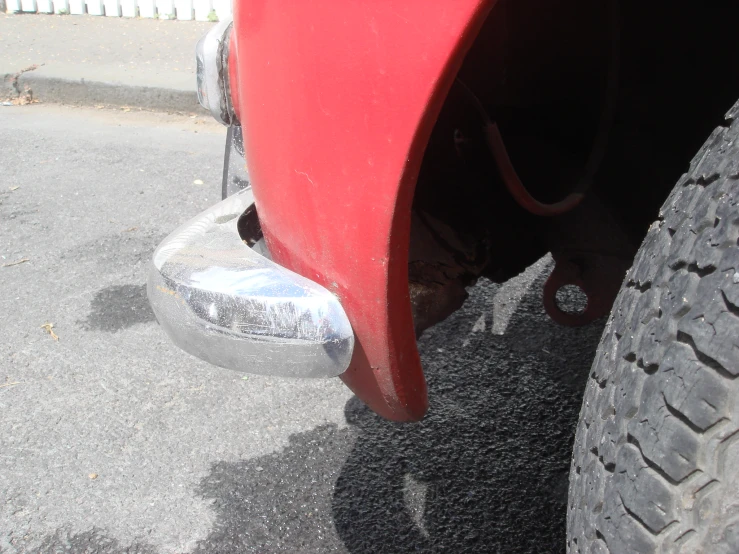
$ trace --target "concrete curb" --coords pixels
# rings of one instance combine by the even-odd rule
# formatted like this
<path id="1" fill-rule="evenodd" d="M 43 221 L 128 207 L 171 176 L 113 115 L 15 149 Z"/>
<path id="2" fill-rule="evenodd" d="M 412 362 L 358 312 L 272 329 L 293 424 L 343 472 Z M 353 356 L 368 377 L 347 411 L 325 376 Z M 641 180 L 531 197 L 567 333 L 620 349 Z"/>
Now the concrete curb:
<path id="1" fill-rule="evenodd" d="M 32 98 L 41 102 L 88 106 L 104 105 L 133 107 L 155 111 L 201 113 L 209 113 L 199 104 L 195 90 L 191 91 L 159 87 L 133 86 L 120 83 L 95 81 L 84 79 L 68 79 L 50 76 L 40 75 L 31 71 L 23 74 L 7 74 L 3 76 L 0 93 L 3 97 L 12 98 L 27 94 Z"/>

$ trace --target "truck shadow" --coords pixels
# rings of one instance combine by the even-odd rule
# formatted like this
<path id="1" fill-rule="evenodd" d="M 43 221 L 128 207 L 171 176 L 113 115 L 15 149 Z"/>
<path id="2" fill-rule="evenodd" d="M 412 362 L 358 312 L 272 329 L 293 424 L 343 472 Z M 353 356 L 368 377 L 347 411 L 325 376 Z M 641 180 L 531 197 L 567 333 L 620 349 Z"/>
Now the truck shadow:
<path id="1" fill-rule="evenodd" d="M 490 304 L 496 288 L 488 283 L 476 287 L 462 311 L 424 335 L 419 344 L 429 386 L 430 406 L 427 418 L 415 425 L 396 425 L 381 420 L 354 398 L 346 407 L 347 420 L 360 430 L 354 448 L 345 463 L 335 488 L 333 510 L 336 529 L 350 552 L 564 552 L 565 540 L 565 517 L 570 454 L 584 386 L 604 323 L 577 329 L 560 327 L 548 319 L 541 308 L 540 293 L 544 278 L 541 274 L 520 302 L 503 336 L 490 335 Z M 480 317 L 485 316 L 485 332 Z"/>
<path id="2" fill-rule="evenodd" d="M 564 552 L 567 484 L 571 447 L 585 383 L 604 322 L 581 328 L 564 328 L 550 321 L 541 308 L 541 291 L 547 272 L 541 271 L 511 314 L 505 335 L 492 335 L 493 300 L 499 288 L 489 282 L 477 285 L 462 310 L 430 330 L 418 342 L 429 386 L 430 408 L 422 423 L 396 424 L 382 420 L 355 398 L 344 407 L 349 427 L 324 426 L 292 437 L 286 450 L 262 458 L 216 464 L 197 492 L 213 501 L 218 520 L 210 536 L 199 544 L 198 552 L 346 551 L 356 554 L 387 552 Z"/>

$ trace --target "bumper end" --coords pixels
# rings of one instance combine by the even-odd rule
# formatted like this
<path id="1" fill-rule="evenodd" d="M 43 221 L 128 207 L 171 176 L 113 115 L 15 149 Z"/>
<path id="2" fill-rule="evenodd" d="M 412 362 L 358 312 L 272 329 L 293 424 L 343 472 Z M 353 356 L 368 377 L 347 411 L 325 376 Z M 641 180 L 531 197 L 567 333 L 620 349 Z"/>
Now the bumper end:
<path id="1" fill-rule="evenodd" d="M 162 242 L 153 255 L 147 286 L 148 298 L 159 323 L 176 345 L 194 356 L 221 367 L 263 375 L 312 378 L 338 376 L 348 368 L 353 353 L 354 335 L 348 319 L 338 299 L 322 286 L 280 266 L 246 245 L 240 238 L 237 227 L 238 220 L 254 202 L 251 189 L 246 189 L 213 206 L 177 229 Z"/>

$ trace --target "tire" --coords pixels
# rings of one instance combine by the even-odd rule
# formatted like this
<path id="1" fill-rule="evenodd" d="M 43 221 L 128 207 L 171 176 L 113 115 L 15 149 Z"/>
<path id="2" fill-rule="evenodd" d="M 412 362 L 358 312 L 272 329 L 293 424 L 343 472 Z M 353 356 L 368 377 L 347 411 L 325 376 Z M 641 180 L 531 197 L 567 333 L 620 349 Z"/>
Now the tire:
<path id="1" fill-rule="evenodd" d="M 739 102 L 727 115 L 727 124 L 715 130 L 670 195 L 637 254 L 622 287 L 604 331 L 591 372 L 576 433 L 570 477 L 567 525 L 567 548 L 569 553 L 739 553 L 739 324 Z"/>

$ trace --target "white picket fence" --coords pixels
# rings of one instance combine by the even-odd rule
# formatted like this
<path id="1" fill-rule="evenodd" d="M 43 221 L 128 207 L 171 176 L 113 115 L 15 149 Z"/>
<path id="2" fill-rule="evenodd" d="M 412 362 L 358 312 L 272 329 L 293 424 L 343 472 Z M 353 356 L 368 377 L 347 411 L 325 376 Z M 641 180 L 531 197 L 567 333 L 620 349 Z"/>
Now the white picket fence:
<path id="1" fill-rule="evenodd" d="M 232 5 L 230 0 L 5 0 L 7 13 L 86 14 L 113 17 L 134 17 L 168 19 L 210 21 L 220 20 L 231 15 Z"/>

